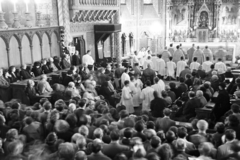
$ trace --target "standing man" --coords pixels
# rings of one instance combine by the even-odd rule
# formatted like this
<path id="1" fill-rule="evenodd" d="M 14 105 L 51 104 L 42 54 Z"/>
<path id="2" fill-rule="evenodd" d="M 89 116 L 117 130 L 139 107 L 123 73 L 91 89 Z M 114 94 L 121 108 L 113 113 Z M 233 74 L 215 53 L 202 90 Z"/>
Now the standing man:
<path id="1" fill-rule="evenodd" d="M 162 53 L 162 59 L 166 62 L 168 62 L 170 57 L 173 56 L 171 54 L 167 49 L 167 47 L 165 47 L 165 49 Z"/>
<path id="2" fill-rule="evenodd" d="M 176 77 L 179 78 L 180 74 L 185 68 L 187 65 L 186 60 L 185 62 L 184 57 L 181 57 L 181 59 L 177 64 L 177 68 Z"/>
<path id="3" fill-rule="evenodd" d="M 201 64 L 197 62 L 198 58 L 196 56 L 195 58 L 194 56 L 193 61 L 190 65 L 190 67 L 191 71 L 195 70 L 199 70 L 198 69 L 200 65 Z"/>
<path id="4" fill-rule="evenodd" d="M 214 63 L 211 62 L 209 57 L 206 57 L 206 61 L 204 63 L 203 61 L 202 68 L 206 73 L 210 71 L 211 69 L 211 65 Z"/>
<path id="5" fill-rule="evenodd" d="M 170 51 L 171 57 L 172 57 L 175 51 L 173 47 L 173 44 L 170 44 L 170 48 L 168 48 L 169 53 Z"/>
<path id="6" fill-rule="evenodd" d="M 195 51 L 193 55 L 193 60 L 196 56 L 197 60 L 197 62 L 201 64 L 205 61 L 205 57 L 202 51 L 202 49 L 201 51 L 199 46 L 198 46 L 196 51 Z"/>
<path id="7" fill-rule="evenodd" d="M 174 79 L 175 79 L 175 75 L 176 63 L 171 60 L 174 58 L 170 57 L 169 60 L 171 61 L 167 62 L 166 68 L 167 70 L 167 76 L 169 80 Z"/>
<path id="8" fill-rule="evenodd" d="M 123 82 L 124 86 L 122 90 L 121 102 L 123 106 L 124 105 L 126 108 L 126 109 L 130 114 L 134 112 L 133 99 L 133 93 L 130 88 L 129 85 L 130 85 L 130 81 L 128 80 L 127 80 Z"/>
<path id="9" fill-rule="evenodd" d="M 91 70 L 92 71 L 94 67 L 93 64 L 94 66 L 94 61 L 91 55 L 91 51 L 89 49 L 86 54 L 82 57 L 82 65 L 84 63 L 88 66 L 89 70 Z"/>
<path id="10" fill-rule="evenodd" d="M 117 64 L 114 75 L 115 75 L 115 79 L 114 80 L 116 87 L 116 88 L 120 88 L 121 84 L 120 81 L 121 77 L 125 70 L 122 66 L 121 64 Z"/>
<path id="11" fill-rule="evenodd" d="M 158 61 L 159 58 L 154 54 L 153 55 L 151 61 L 152 59 L 152 69 L 155 71 L 159 70 L 158 69 L 158 64 L 159 66 Z"/>
<path id="12" fill-rule="evenodd" d="M 210 61 L 213 62 L 213 56 L 212 52 L 208 47 L 207 45 L 203 51 L 205 57 L 209 57 Z"/>
<path id="13" fill-rule="evenodd" d="M 150 83 L 153 84 L 153 80 L 156 75 L 155 71 L 151 69 L 151 65 L 149 63 L 147 67 L 143 72 L 142 77 L 143 77 L 143 81 L 144 83 L 148 81 L 152 82 Z"/>
<path id="14" fill-rule="evenodd" d="M 218 72 L 218 73 L 222 79 L 223 81 L 225 79 L 225 75 L 224 77 L 226 70 L 227 72 L 227 68 L 224 62 L 223 63 L 221 58 L 219 58 L 217 63 L 215 65 L 215 70 L 219 71 Z"/>
<path id="15" fill-rule="evenodd" d="M 195 44 L 193 44 L 191 48 L 187 51 L 188 59 L 188 65 L 190 65 L 192 61 L 194 52 L 196 51 L 195 46 Z"/>
<path id="16" fill-rule="evenodd" d="M 76 50 L 75 54 L 72 56 L 72 65 L 77 66 L 81 64 L 81 60 L 79 55 L 79 51 Z"/>
<path id="17" fill-rule="evenodd" d="M 142 111 L 150 111 L 150 104 L 151 102 L 154 98 L 153 94 L 154 90 L 151 86 L 151 82 L 149 81 L 148 81 L 146 83 L 146 88 L 143 89 L 140 96 L 140 99 L 143 100 L 142 105 Z"/>
<path id="18" fill-rule="evenodd" d="M 158 66 L 157 67 L 158 74 L 162 77 L 164 77 L 166 74 L 166 69 L 165 71 L 166 67 L 166 64 L 164 60 L 162 59 L 162 55 L 159 55 L 159 57 L 157 61 Z"/>
<path id="19" fill-rule="evenodd" d="M 219 59 L 219 58 L 224 62 L 226 58 L 226 52 L 223 48 L 222 45 L 217 52 L 215 54 L 215 61 L 218 61 Z"/>
<path id="20" fill-rule="evenodd" d="M 153 67 L 153 63 L 151 59 L 151 56 L 149 55 L 146 60 L 145 60 L 143 65 L 143 69 L 145 69 L 149 66 L 147 65 L 150 65 L 152 69 Z"/>
<path id="21" fill-rule="evenodd" d="M 173 63 L 174 61 L 177 65 L 177 62 L 181 60 L 181 57 L 185 57 L 185 56 L 179 46 L 175 47 L 178 49 L 174 52 L 173 57 Z M 185 58 L 184 59 L 185 61 Z"/>

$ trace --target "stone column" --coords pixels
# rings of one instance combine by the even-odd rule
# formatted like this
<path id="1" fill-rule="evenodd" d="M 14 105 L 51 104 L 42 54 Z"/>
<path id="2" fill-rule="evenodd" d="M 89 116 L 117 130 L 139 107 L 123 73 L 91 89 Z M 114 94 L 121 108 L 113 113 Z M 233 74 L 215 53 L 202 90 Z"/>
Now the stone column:
<path id="1" fill-rule="evenodd" d="M 33 55 L 33 46 L 34 45 L 30 44 L 30 48 L 31 56 L 31 62 L 33 63 L 34 62 Z"/>
<path id="2" fill-rule="evenodd" d="M 117 63 L 121 63 L 121 59 L 122 57 L 120 50 L 121 40 L 120 42 L 121 37 L 120 39 L 120 33 L 118 32 L 114 34 L 114 39 L 115 49 L 115 53 L 117 61 Z M 115 15 L 114 22 L 115 24 L 119 24 L 120 22 L 120 11 L 118 10 Z"/>
<path id="3" fill-rule="evenodd" d="M 9 57 L 10 53 L 10 50 L 9 45 L 6 50 L 7 50 L 8 63 L 8 66 L 12 65 L 10 63 L 10 55 Z"/>
<path id="4" fill-rule="evenodd" d="M 22 46 L 19 46 L 20 58 L 20 62 L 22 66 L 23 64 L 23 59 L 22 50 Z"/>
<path id="5" fill-rule="evenodd" d="M 215 38 L 219 38 L 219 28 L 220 22 L 219 24 L 220 20 L 219 22 L 220 16 L 219 17 L 220 12 L 222 3 L 222 0 L 216 0 L 215 3 L 215 4 L 217 8 L 217 17 L 216 21 L 217 33 L 217 37 Z"/>
<path id="6" fill-rule="evenodd" d="M 171 30 L 170 27 L 170 23 L 169 22 L 171 17 L 169 16 L 171 16 L 171 12 L 172 8 L 173 5 L 171 0 L 167 0 L 166 3 L 166 18 L 165 16 L 166 19 L 165 24 L 166 22 L 165 26 L 166 24 L 166 31 L 165 29 L 166 35 L 166 41 L 169 41 L 169 31 Z"/>

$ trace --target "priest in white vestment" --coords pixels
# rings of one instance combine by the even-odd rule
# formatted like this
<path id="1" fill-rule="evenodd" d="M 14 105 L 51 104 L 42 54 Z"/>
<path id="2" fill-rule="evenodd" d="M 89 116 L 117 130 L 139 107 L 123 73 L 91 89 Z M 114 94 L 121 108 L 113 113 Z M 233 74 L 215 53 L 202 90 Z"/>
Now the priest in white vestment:
<path id="1" fill-rule="evenodd" d="M 170 48 L 168 48 L 169 53 L 170 51 L 171 57 L 172 57 L 175 51 L 174 47 L 173 49 L 173 44 L 170 44 Z"/>
<path id="2" fill-rule="evenodd" d="M 145 58 L 145 48 L 142 48 L 139 52 L 138 54 L 139 66 L 143 66 Z"/>
<path id="3" fill-rule="evenodd" d="M 197 59 L 199 58 L 195 57 L 194 56 L 193 61 L 190 65 L 191 72 L 194 70 L 198 70 L 200 65 L 200 63 L 198 63 Z"/>
<path id="4" fill-rule="evenodd" d="M 179 46 L 177 46 L 177 50 L 174 52 L 173 57 L 173 63 L 174 61 L 177 65 L 177 62 L 181 60 L 181 56 L 182 58 L 183 56 L 185 61 L 185 56 Z"/>
<path id="5" fill-rule="evenodd" d="M 190 65 L 192 61 L 194 52 L 196 51 L 195 46 L 195 44 L 193 44 L 191 48 L 187 51 L 188 59 L 188 65 Z"/>
<path id="6" fill-rule="evenodd" d="M 130 88 L 133 92 L 133 106 L 135 107 L 139 107 L 142 102 L 140 98 L 142 87 L 143 89 L 143 85 L 142 81 L 138 78 L 138 75 L 137 75 L 132 79 L 131 77 Z"/>
<path id="7" fill-rule="evenodd" d="M 162 89 L 158 82 L 159 82 L 159 78 L 155 77 L 154 80 L 154 85 L 151 86 L 157 93 L 158 91 L 159 97 L 162 97 L 162 94 L 161 94 L 163 90 Z"/>
<path id="8" fill-rule="evenodd" d="M 131 54 L 131 66 L 134 66 L 134 64 L 138 63 L 139 65 L 138 54 L 136 50 L 132 56 Z"/>
<path id="9" fill-rule="evenodd" d="M 219 57 L 219 59 L 218 61 L 215 65 L 215 70 L 219 71 L 218 72 L 218 74 L 225 74 L 225 73 L 227 70 L 226 64 L 223 62 L 222 61 Z"/>
<path id="10" fill-rule="evenodd" d="M 144 61 L 143 69 L 149 68 L 148 67 L 148 65 L 150 65 L 152 69 L 153 67 L 153 63 L 151 59 L 151 56 L 148 56 L 147 60 Z"/>
<path id="11" fill-rule="evenodd" d="M 195 51 L 193 55 L 193 60 L 196 56 L 197 58 L 197 62 L 201 64 L 205 61 L 205 57 L 202 51 L 202 49 L 201 51 L 199 46 L 198 46 L 196 51 Z"/>
<path id="12" fill-rule="evenodd" d="M 89 49 L 86 54 L 82 57 L 82 64 L 86 64 L 88 66 L 93 66 L 94 62 L 94 61 L 91 55 L 91 51 Z"/>
<path id="13" fill-rule="evenodd" d="M 134 112 L 133 99 L 133 92 L 130 88 L 130 86 L 129 88 L 130 83 L 128 80 L 124 82 L 124 86 L 122 90 L 121 100 L 121 104 L 125 106 L 127 111 L 129 112 L 127 113 L 131 113 L 130 114 Z"/>
<path id="14" fill-rule="evenodd" d="M 124 83 L 125 81 L 129 81 L 130 83 L 130 77 L 128 73 L 129 73 L 129 69 L 127 67 L 124 72 L 121 76 L 121 83 L 123 87 L 124 85 Z"/>
<path id="15" fill-rule="evenodd" d="M 204 63 L 203 61 L 202 67 L 202 71 L 203 69 L 206 73 L 210 71 L 211 69 L 211 65 L 214 63 L 211 62 L 209 57 L 206 57 L 206 61 Z"/>
<path id="16" fill-rule="evenodd" d="M 204 53 L 205 58 L 208 57 L 209 57 L 210 61 L 213 62 L 213 53 L 212 52 L 208 47 L 207 45 L 203 51 L 203 55 Z"/>
<path id="17" fill-rule="evenodd" d="M 177 77 L 179 77 L 181 72 L 184 70 L 187 65 L 186 61 L 182 58 L 184 57 L 181 57 L 181 59 L 177 64 L 176 78 Z"/>
<path id="18" fill-rule="evenodd" d="M 151 59 L 152 61 L 152 66 L 153 64 L 152 69 L 155 71 L 159 70 L 158 69 L 158 59 L 159 59 L 154 53 Z"/>
<path id="19" fill-rule="evenodd" d="M 149 81 L 146 82 L 147 87 L 142 90 L 140 97 L 142 101 L 142 111 L 150 111 L 150 106 L 151 102 L 154 98 L 153 94 L 154 90 L 155 89 L 151 88 L 151 82 Z"/>
<path id="20" fill-rule="evenodd" d="M 216 63 L 219 59 L 219 58 L 224 62 L 226 58 L 226 54 L 227 54 L 225 50 L 224 51 L 223 47 L 219 47 L 221 48 L 215 53 L 215 59 Z"/>
<path id="21" fill-rule="evenodd" d="M 158 60 L 157 58 L 157 62 L 158 66 L 157 64 L 157 70 L 155 70 L 159 72 L 157 73 L 163 77 L 166 75 L 166 64 L 164 60 L 162 58 L 160 54 Z"/>
<path id="22" fill-rule="evenodd" d="M 168 61 L 166 65 L 167 75 L 169 77 L 175 78 L 176 63 L 172 61 L 172 57 L 170 57 L 170 61 L 169 62 Z"/>
<path id="23" fill-rule="evenodd" d="M 162 59 L 166 62 L 168 62 L 170 57 L 173 56 L 171 54 L 167 49 L 167 47 L 165 47 L 165 49 L 162 53 Z"/>

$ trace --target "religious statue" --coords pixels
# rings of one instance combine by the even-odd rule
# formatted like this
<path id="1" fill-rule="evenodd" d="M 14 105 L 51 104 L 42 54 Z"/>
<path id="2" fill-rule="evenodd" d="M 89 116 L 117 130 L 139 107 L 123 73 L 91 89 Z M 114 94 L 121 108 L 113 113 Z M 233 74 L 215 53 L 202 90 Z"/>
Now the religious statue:
<path id="1" fill-rule="evenodd" d="M 204 12 L 201 12 L 199 22 L 199 27 L 202 27 L 207 28 L 208 26 L 209 21 L 208 17 L 208 13 L 206 11 L 202 11 Z"/>

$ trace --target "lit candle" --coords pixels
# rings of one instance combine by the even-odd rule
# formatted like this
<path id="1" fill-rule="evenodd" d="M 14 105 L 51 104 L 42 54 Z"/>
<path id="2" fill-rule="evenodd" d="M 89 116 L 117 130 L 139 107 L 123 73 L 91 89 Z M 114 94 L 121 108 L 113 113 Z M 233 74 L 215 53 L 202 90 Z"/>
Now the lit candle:
<path id="1" fill-rule="evenodd" d="M 29 10 L 29 6 L 28 8 L 29 2 L 29 0 L 25 0 L 26 7 L 26 11 L 28 14 Z"/>
<path id="2" fill-rule="evenodd" d="M 39 12 L 39 6 L 40 0 L 35 0 L 36 6 L 36 12 Z"/>
<path id="3" fill-rule="evenodd" d="M 17 0 L 12 0 L 14 7 L 14 13 L 16 13 L 17 12 L 16 3 Z"/>
<path id="4" fill-rule="evenodd" d="M 0 14 L 2 11 L 2 0 L 0 0 Z"/>

